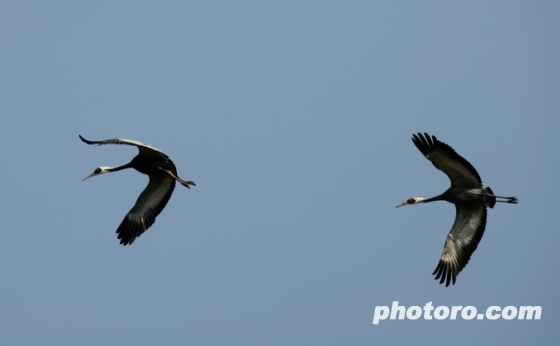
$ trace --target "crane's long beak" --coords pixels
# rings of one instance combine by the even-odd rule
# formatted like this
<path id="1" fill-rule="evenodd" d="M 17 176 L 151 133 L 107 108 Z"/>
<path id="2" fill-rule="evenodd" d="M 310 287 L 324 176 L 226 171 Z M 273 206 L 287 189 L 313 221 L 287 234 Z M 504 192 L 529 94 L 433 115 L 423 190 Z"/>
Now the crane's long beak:
<path id="1" fill-rule="evenodd" d="M 396 206 L 396 208 L 403 207 L 401 206 L 409 205 L 408 200 Z"/>
<path id="2" fill-rule="evenodd" d="M 84 181 L 89 178 L 96 175 L 95 171 L 94 173 L 91 174 L 84 178 L 83 181 Z"/>

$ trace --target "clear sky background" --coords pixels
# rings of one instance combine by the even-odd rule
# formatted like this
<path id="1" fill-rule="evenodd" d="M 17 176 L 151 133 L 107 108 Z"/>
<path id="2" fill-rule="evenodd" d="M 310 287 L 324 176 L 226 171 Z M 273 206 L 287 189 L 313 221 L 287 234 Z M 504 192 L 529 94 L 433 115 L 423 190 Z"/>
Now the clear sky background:
<path id="1" fill-rule="evenodd" d="M 288 345 L 457 344 L 558 345 L 560 338 L 560 237 L 558 229 L 560 97 L 560 3 L 553 1 L 517 1 L 424 2 L 324 1 L 78 2 L 1 1 L 0 6 L 0 171 L 2 228 L 0 232 L 0 345 Z M 445 191 L 449 180 L 421 155 L 409 138 L 418 131 L 434 134 L 471 162 L 496 194 L 519 197 L 519 205 L 499 204 L 489 212 L 485 236 L 454 287 L 444 288 L 432 276 L 455 214 L 453 205 L 445 202 L 395 209 L 396 205 L 413 196 L 431 197 Z M 95 141 L 119 136 L 139 140 L 163 150 L 173 159 L 182 178 L 197 182 L 190 191 L 178 184 L 168 205 L 151 228 L 130 246 L 120 246 L 114 232 L 147 183 L 147 177 L 131 169 L 81 181 L 98 166 L 120 166 L 138 153 L 132 146 L 89 147 L 79 140 L 78 134 Z M 386 321 L 372 326 L 374 308 L 397 300 L 403 305 L 472 305 L 483 311 L 489 306 L 541 305 L 543 310 L 541 321 L 496 320 Z"/>

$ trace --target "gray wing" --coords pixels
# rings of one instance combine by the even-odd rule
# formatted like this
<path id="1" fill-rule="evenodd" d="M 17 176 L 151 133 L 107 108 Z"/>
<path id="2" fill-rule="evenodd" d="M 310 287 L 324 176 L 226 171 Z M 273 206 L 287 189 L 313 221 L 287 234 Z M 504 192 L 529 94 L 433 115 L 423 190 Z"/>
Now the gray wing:
<path id="1" fill-rule="evenodd" d="M 446 282 L 447 287 L 451 282 L 455 285 L 456 277 L 467 264 L 471 256 L 476 249 L 484 233 L 486 222 L 487 211 L 485 206 L 475 206 L 456 204 L 456 217 L 453 226 L 446 239 L 443 252 L 439 262 L 433 274 L 436 280 L 441 278 L 440 283 Z"/>
<path id="2" fill-rule="evenodd" d="M 127 245 L 132 244 L 134 240 L 147 230 L 154 223 L 156 218 L 164 208 L 172 195 L 175 185 L 175 181 L 172 177 L 166 176 L 150 176 L 150 180 L 148 185 L 140 195 L 134 206 L 125 217 L 116 232 L 120 240 L 120 244 Z"/>
<path id="3" fill-rule="evenodd" d="M 434 166 L 445 173 L 449 177 L 452 186 L 468 186 L 479 187 L 483 185 L 480 177 L 475 168 L 465 159 L 458 154 L 448 145 L 438 140 L 435 136 L 431 136 L 426 133 L 423 135 L 419 133 L 413 135 L 412 139 L 415 145 L 426 158 L 431 161 Z"/>
<path id="4" fill-rule="evenodd" d="M 80 139 L 85 143 L 92 145 L 100 145 L 111 144 L 128 145 L 135 146 L 140 150 L 140 154 L 149 156 L 152 155 L 157 155 L 165 159 L 169 157 L 160 150 L 156 148 L 141 142 L 133 140 L 128 139 L 116 138 L 99 141 L 91 141 L 86 139 L 79 135 Z"/>

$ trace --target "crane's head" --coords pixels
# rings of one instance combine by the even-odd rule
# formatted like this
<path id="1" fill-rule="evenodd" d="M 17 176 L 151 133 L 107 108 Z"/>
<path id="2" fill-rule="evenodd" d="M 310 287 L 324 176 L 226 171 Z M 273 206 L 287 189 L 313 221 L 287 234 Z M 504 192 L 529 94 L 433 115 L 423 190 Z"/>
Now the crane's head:
<path id="1" fill-rule="evenodd" d="M 106 173 L 111 172 L 111 167 L 99 167 L 95 169 L 94 172 L 89 175 L 85 178 L 82 180 L 85 180 L 91 177 Z"/>
<path id="2" fill-rule="evenodd" d="M 396 208 L 407 205 L 412 205 L 422 203 L 427 199 L 420 197 L 411 197 L 404 202 L 395 207 Z"/>

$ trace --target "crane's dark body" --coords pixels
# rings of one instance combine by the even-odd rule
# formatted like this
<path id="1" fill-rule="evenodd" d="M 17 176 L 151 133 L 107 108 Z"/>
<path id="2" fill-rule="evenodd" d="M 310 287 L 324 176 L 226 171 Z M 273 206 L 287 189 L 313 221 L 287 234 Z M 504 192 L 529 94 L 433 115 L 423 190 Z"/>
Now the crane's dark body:
<path id="1" fill-rule="evenodd" d="M 409 199 L 396 207 L 436 201 L 446 201 L 454 204 L 456 208 L 456 216 L 454 224 L 446 239 L 443 252 L 437 267 L 433 274 L 436 280 L 440 278 L 440 284 L 445 282 L 447 287 L 451 282 L 455 285 L 456 277 L 469 261 L 472 254 L 476 249 L 484 233 L 487 214 L 487 207 L 493 208 L 497 202 L 514 203 L 518 202 L 517 198 L 496 196 L 490 188 L 482 185 L 481 179 L 474 167 L 466 160 L 455 152 L 451 147 L 440 141 L 434 136 L 418 133 L 412 140 L 421 153 L 438 169 L 444 172 L 450 178 L 451 186 L 443 194 L 427 199 L 417 197 Z"/>
<path id="2" fill-rule="evenodd" d="M 488 207 L 493 208 L 496 202 L 496 200 L 490 187 L 481 186 L 483 187 L 471 188 L 461 188 L 451 187 L 442 194 L 424 201 L 425 203 L 438 200 L 445 201 L 455 204 L 462 204 L 476 206 L 483 204 Z"/>
<path id="3" fill-rule="evenodd" d="M 189 189 L 191 185 L 196 185 L 191 181 L 184 181 L 178 177 L 177 170 L 174 164 L 167 155 L 157 149 L 143 143 L 137 141 L 125 139 L 112 139 L 101 141 L 91 141 L 84 139 L 80 134 L 80 139 L 84 142 L 91 145 L 117 144 L 132 145 L 138 147 L 140 153 L 129 162 L 116 168 L 106 167 L 99 167 L 90 175 L 86 178 L 104 173 L 113 172 L 129 168 L 133 168 L 139 172 L 148 175 L 150 180 L 148 185 L 138 198 L 134 206 L 126 216 L 116 231 L 122 245 L 127 245 L 131 244 L 154 223 L 156 218 L 164 208 L 168 202 L 174 190 L 176 180 Z"/>

